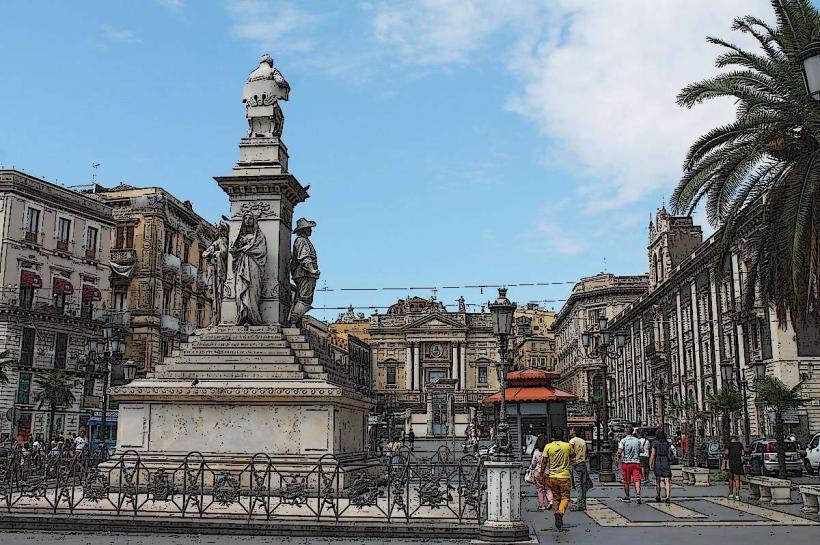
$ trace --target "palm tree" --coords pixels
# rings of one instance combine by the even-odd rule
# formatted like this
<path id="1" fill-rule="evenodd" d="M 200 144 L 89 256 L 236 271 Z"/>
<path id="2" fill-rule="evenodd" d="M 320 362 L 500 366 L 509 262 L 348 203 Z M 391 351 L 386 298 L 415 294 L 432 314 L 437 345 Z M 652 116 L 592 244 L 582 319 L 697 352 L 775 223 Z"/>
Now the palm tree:
<path id="1" fill-rule="evenodd" d="M 0 351 L 0 384 L 8 384 L 9 380 L 8 376 L 5 371 L 6 365 L 13 363 L 16 361 L 14 358 L 9 357 L 9 351 Z"/>
<path id="2" fill-rule="evenodd" d="M 721 435 L 723 446 L 726 447 L 730 441 L 731 429 L 731 416 L 743 409 L 744 397 L 733 386 L 728 387 L 723 387 L 720 392 L 708 395 L 706 399 L 707 404 L 714 410 L 720 413 L 721 417 Z"/>
<path id="3" fill-rule="evenodd" d="M 803 76 L 801 55 L 812 41 L 820 37 L 820 14 L 809 0 L 770 0 L 777 20 L 775 26 L 751 16 L 735 18 L 732 28 L 754 38 L 761 49 L 753 53 L 723 40 L 710 37 L 708 41 L 723 48 L 724 52 L 716 58 L 716 67 L 728 70 L 715 77 L 687 85 L 677 97 L 678 104 L 688 108 L 714 98 L 732 98 L 737 105 L 736 118 L 732 123 L 710 130 L 693 143 L 685 159 L 683 176 L 674 192 L 671 203 L 676 213 L 691 213 L 703 200 L 710 224 L 722 227 L 722 264 L 732 248 L 739 245 L 739 232 L 753 207 L 762 206 L 761 223 L 749 240 L 758 254 L 751 266 L 748 286 L 759 282 L 764 302 L 774 305 L 781 322 L 789 314 L 793 321 L 820 312 L 820 126 L 820 103 L 809 98 Z M 755 290 L 749 290 L 748 296 L 753 299 Z"/>
<path id="4" fill-rule="evenodd" d="M 684 415 L 686 419 L 684 429 L 688 440 L 687 443 L 686 462 L 688 467 L 695 467 L 695 439 L 698 421 L 704 422 L 711 414 L 708 410 L 701 410 L 694 401 L 688 399 L 679 403 L 672 402 L 673 408 Z"/>
<path id="5" fill-rule="evenodd" d="M 77 400 L 72 390 L 80 382 L 64 370 L 51 369 L 37 372 L 34 378 L 34 383 L 38 388 L 33 398 L 41 409 L 45 403 L 49 405 L 49 427 L 48 440 L 53 436 L 56 413 L 58 409 L 69 407 Z"/>
<path id="6" fill-rule="evenodd" d="M 785 453 L 785 438 L 784 413 L 789 410 L 793 410 L 801 406 L 803 402 L 797 392 L 799 384 L 793 388 L 788 387 L 779 379 L 771 376 L 767 376 L 755 380 L 753 387 L 758 399 L 773 410 L 775 418 L 774 427 L 779 469 L 779 477 L 783 478 L 787 477 Z"/>

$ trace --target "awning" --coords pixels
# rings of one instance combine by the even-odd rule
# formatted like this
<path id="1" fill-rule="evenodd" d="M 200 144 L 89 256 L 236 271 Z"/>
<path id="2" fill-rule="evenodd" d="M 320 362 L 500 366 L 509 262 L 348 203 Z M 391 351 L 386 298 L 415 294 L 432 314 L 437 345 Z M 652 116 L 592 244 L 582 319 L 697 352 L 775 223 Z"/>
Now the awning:
<path id="1" fill-rule="evenodd" d="M 117 425 L 118 417 L 118 411 L 106 411 L 106 427 L 112 427 Z M 94 415 L 88 419 L 88 425 L 101 425 L 101 411 L 96 411 Z"/>
<path id="2" fill-rule="evenodd" d="M 575 395 L 558 389 L 542 386 L 537 387 L 514 387 L 505 389 L 505 397 L 507 402 L 522 402 L 545 401 L 573 401 L 577 399 Z M 500 393 L 496 393 L 483 399 L 483 403 L 488 404 L 500 403 L 501 399 Z"/>
<path id="3" fill-rule="evenodd" d="M 25 270 L 21 270 L 20 283 L 21 287 L 26 288 L 42 288 L 42 280 L 40 276 L 33 271 Z"/>
<path id="4" fill-rule="evenodd" d="M 69 280 L 59 277 L 54 277 L 53 282 L 53 294 L 60 295 L 69 295 L 73 294 L 73 287 Z"/>
<path id="5" fill-rule="evenodd" d="M 88 284 L 83 284 L 82 289 L 82 301 L 101 301 L 102 297 L 100 290 L 95 286 Z"/>

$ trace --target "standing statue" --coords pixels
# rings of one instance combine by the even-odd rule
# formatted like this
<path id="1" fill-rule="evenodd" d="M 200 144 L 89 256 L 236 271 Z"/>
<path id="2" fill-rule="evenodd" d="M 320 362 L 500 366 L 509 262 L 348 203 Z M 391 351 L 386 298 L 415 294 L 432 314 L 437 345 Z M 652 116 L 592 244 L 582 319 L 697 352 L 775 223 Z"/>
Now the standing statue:
<path id="1" fill-rule="evenodd" d="M 293 280 L 296 286 L 294 301 L 288 320 L 290 324 L 298 326 L 303 316 L 311 309 L 317 280 L 320 275 L 315 248 L 309 238 L 312 234 L 312 230 L 317 224 L 304 218 L 300 218 L 294 230 L 297 237 L 293 245 L 290 267 Z"/>
<path id="2" fill-rule="evenodd" d="M 217 239 L 203 252 L 202 257 L 210 263 L 212 267 L 211 287 L 213 294 L 213 310 L 212 314 L 211 325 L 218 325 L 221 321 L 221 306 L 224 295 L 228 267 L 227 263 L 228 259 L 229 224 L 224 220 L 219 222 L 217 229 Z"/>
<path id="3" fill-rule="evenodd" d="M 267 259 L 267 248 L 265 236 L 259 227 L 257 218 L 249 211 L 244 213 L 240 230 L 230 250 L 233 260 L 233 270 L 235 277 L 236 325 L 261 325 L 262 321 L 259 305 L 262 289 L 262 281 Z"/>
<path id="4" fill-rule="evenodd" d="M 281 73 L 274 65 L 273 59 L 266 53 L 261 59 L 259 66 L 251 72 L 245 85 L 243 93 L 243 102 L 246 106 L 246 115 L 249 124 L 248 137 L 279 137 L 282 133 L 284 121 L 284 116 L 278 104 L 278 100 L 288 101 L 290 86 Z"/>

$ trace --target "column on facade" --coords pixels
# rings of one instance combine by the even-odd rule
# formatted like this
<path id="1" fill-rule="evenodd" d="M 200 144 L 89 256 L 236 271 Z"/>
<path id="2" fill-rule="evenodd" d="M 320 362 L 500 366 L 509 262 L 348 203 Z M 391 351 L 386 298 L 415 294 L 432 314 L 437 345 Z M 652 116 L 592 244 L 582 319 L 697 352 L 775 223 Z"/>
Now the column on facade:
<path id="1" fill-rule="evenodd" d="M 641 376 L 643 379 L 642 383 L 643 385 L 640 390 L 640 397 L 642 401 L 641 407 L 644 414 L 639 416 L 645 419 L 646 424 L 651 424 L 648 420 L 647 389 L 649 385 L 645 382 L 648 375 L 646 368 L 645 345 L 643 316 L 642 313 L 639 322 L 639 345 Z M 636 402 L 638 397 L 637 386 L 637 369 L 635 373 L 636 378 L 635 382 L 636 386 Z M 637 358 L 633 358 L 633 361 L 637 361 Z"/>
<path id="2" fill-rule="evenodd" d="M 421 378 L 420 359 L 420 344 L 420 342 L 413 343 L 413 371 L 414 383 L 419 391 L 423 391 L 423 386 Z"/>
<path id="3" fill-rule="evenodd" d="M 684 344 L 682 318 L 681 301 L 680 292 L 678 291 L 675 298 L 677 323 L 676 328 L 677 346 L 678 358 L 676 373 L 677 371 L 678 378 L 680 399 L 684 402 L 687 400 L 686 385 L 686 379 L 684 371 Z"/>
<path id="4" fill-rule="evenodd" d="M 746 363 L 744 336 L 742 322 L 736 319 L 735 328 L 735 335 L 736 339 L 735 346 L 736 350 L 734 350 L 737 364 L 740 371 L 741 380 L 747 380 L 746 373 Z M 740 272 L 740 265 L 738 255 L 733 253 L 731 259 L 732 288 L 734 295 L 733 299 L 735 307 L 733 310 L 738 311 L 740 307 L 742 295 Z M 746 402 L 749 418 L 751 431 L 755 434 L 760 435 L 762 431 L 757 420 L 757 412 L 755 404 L 755 395 L 747 395 Z"/>
<path id="5" fill-rule="evenodd" d="M 371 347 L 371 383 L 375 388 L 378 383 L 378 361 L 377 352 L 378 352 L 375 342 Z"/>
<path id="6" fill-rule="evenodd" d="M 457 345 L 454 341 L 452 344 L 451 353 L 452 357 L 451 364 L 451 369 L 450 378 L 459 379 L 459 383 L 455 386 L 459 390 L 461 386 L 460 383 L 459 371 L 458 358 L 458 349 Z"/>
<path id="7" fill-rule="evenodd" d="M 721 358 L 720 346 L 722 342 L 722 337 L 719 319 L 719 314 L 717 306 L 718 299 L 717 284 L 714 272 L 710 267 L 709 274 L 709 283 L 711 303 L 710 307 L 711 309 L 710 331 L 712 335 L 712 345 L 714 356 L 714 360 L 719 370 Z M 718 392 L 723 388 L 722 379 L 722 373 L 719 372 L 715 373 L 713 369 L 713 374 L 715 378 Z"/>
<path id="8" fill-rule="evenodd" d="M 412 357 L 412 343 L 408 342 L 406 344 L 405 367 L 405 390 L 413 390 L 412 369 L 413 362 Z"/>
<path id="9" fill-rule="evenodd" d="M 700 321 L 698 300 L 697 296 L 696 275 L 691 279 L 690 288 L 691 306 L 692 310 L 691 315 L 693 335 L 693 356 L 695 369 L 696 389 L 696 399 L 699 408 L 703 408 L 704 404 L 703 399 L 703 372 L 701 359 L 700 340 L 700 329 L 699 325 Z"/>
<path id="10" fill-rule="evenodd" d="M 459 349 L 460 353 L 460 367 L 461 377 L 460 382 L 464 390 L 468 390 L 467 377 L 467 367 L 466 346 L 466 342 L 462 342 L 464 343 L 460 343 Z"/>

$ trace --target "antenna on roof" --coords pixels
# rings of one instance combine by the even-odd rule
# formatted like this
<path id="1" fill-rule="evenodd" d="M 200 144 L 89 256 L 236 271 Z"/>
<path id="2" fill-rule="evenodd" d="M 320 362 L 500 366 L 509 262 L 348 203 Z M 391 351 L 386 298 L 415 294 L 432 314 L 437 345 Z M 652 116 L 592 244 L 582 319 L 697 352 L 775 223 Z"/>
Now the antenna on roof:
<path id="1" fill-rule="evenodd" d="M 605 255 L 603 258 L 603 272 L 608 272 L 607 269 L 607 258 Z"/>
<path id="2" fill-rule="evenodd" d="M 100 164 L 101 163 L 93 163 L 92 161 L 92 170 L 93 168 L 92 175 L 92 184 L 96 184 L 97 178 L 97 169 L 99 168 Z"/>

